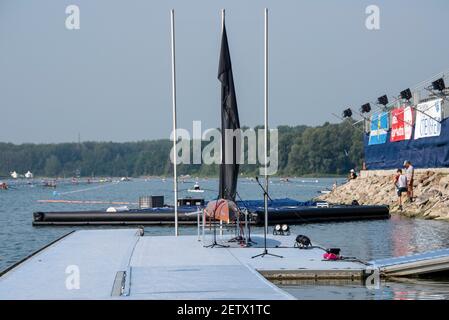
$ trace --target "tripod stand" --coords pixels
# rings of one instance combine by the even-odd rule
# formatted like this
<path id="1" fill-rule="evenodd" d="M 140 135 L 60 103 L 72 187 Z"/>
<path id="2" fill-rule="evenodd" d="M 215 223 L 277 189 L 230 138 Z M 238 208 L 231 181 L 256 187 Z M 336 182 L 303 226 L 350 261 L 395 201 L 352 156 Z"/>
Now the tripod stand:
<path id="1" fill-rule="evenodd" d="M 256 180 L 260 187 L 263 191 L 264 195 L 264 212 L 265 216 L 264 235 L 264 249 L 262 253 L 254 256 L 251 258 L 262 257 L 263 257 L 267 255 L 279 258 L 283 258 L 284 257 L 279 255 L 268 253 L 267 246 L 267 239 L 268 219 L 268 197 L 272 202 L 272 199 L 270 198 L 266 189 L 260 182 L 257 176 Z"/>
<path id="2" fill-rule="evenodd" d="M 245 208 L 245 213 L 244 211 L 245 219 L 245 229 L 247 229 L 247 235 L 245 239 L 246 245 L 247 246 L 251 246 L 251 244 L 258 244 L 254 241 L 252 241 L 251 236 L 251 225 L 252 224 L 248 223 L 248 216 L 250 213 L 250 212 L 246 203 L 241 197 L 239 193 L 236 190 L 236 194 L 241 202 Z M 239 209 L 241 212 L 240 208 Z"/>
<path id="3" fill-rule="evenodd" d="M 240 222 L 240 217 L 241 211 L 239 207 L 237 207 L 237 212 L 235 224 L 236 226 L 235 235 L 236 236 L 228 240 L 228 242 L 235 242 L 239 243 L 243 242 L 242 232 Z"/>
<path id="4" fill-rule="evenodd" d="M 219 195 L 216 200 L 213 216 L 214 223 L 213 226 L 213 242 L 209 245 L 203 247 L 207 248 L 211 248 L 218 247 L 227 248 L 230 246 L 217 243 L 216 228 L 216 220 L 215 222 L 216 215 L 216 211 L 218 207 L 218 205 Z"/>

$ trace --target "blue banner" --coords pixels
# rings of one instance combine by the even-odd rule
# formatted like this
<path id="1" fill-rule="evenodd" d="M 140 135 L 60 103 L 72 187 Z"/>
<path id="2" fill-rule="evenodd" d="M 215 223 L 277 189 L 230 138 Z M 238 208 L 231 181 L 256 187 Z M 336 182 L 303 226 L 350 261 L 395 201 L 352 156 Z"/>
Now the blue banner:
<path id="1" fill-rule="evenodd" d="M 373 145 L 382 144 L 386 143 L 387 139 L 387 135 L 389 128 L 389 116 L 387 112 L 383 112 L 379 113 L 374 113 L 371 118 L 371 123 L 369 141 L 368 145 Z"/>
<path id="2" fill-rule="evenodd" d="M 364 147 L 365 155 L 365 163 L 368 170 L 381 169 L 393 169 L 402 167 L 404 160 L 410 160 L 416 168 L 430 168 L 449 167 L 449 118 L 441 121 L 441 134 L 438 136 L 429 137 L 422 139 L 413 139 L 394 142 L 389 141 L 390 132 L 388 132 L 388 140 L 385 144 L 373 145 L 369 143 L 371 138 L 367 133 L 365 136 Z"/>

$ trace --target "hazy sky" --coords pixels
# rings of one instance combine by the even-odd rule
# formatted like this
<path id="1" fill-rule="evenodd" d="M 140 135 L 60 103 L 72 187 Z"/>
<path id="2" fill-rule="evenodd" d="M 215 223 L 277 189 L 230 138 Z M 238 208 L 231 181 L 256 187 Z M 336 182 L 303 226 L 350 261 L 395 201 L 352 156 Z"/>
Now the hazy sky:
<path id="1" fill-rule="evenodd" d="M 219 126 L 220 90 L 217 74 L 220 39 L 220 8 L 227 8 L 226 20 L 241 121 L 242 125 L 253 126 L 263 122 L 263 7 L 270 9 L 270 125 L 320 124 L 326 121 L 338 122 L 330 113 L 340 113 L 347 106 L 356 107 L 385 93 L 392 95 L 449 67 L 449 42 L 446 34 L 449 29 L 449 0 L 420 1 L 402 0 L 379 1 L 237 0 L 176 0 L 169 1 L 127 0 L 0 0 L 0 141 L 19 143 L 26 142 L 63 142 L 76 141 L 80 132 L 82 140 L 127 141 L 169 137 L 171 125 L 169 8 L 174 8 L 176 16 L 178 99 L 178 126 L 192 130 L 192 120 L 203 120 L 203 128 Z M 77 4 L 81 12 L 81 29 L 69 31 L 65 28 L 66 5 Z M 380 30 L 370 31 L 365 26 L 365 9 L 370 3 L 380 6 Z"/>

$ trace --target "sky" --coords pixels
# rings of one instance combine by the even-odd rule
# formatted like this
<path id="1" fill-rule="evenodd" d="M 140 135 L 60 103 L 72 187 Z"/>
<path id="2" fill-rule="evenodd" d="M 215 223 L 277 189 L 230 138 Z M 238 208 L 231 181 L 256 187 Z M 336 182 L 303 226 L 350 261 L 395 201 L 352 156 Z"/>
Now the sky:
<path id="1" fill-rule="evenodd" d="M 331 113 L 339 114 L 347 107 L 355 108 L 382 95 L 397 96 L 400 91 L 449 68 L 449 44 L 447 40 L 449 0 L 416 1 L 412 0 L 379 1 L 333 0 L 151 0 L 0 0 L 0 141 L 16 143 L 50 143 L 78 141 L 78 133 L 83 141 L 131 141 L 164 138 L 168 139 L 172 129 L 170 31 L 170 9 L 175 8 L 178 127 L 192 131 L 192 121 L 201 119 L 203 129 L 218 127 L 220 122 L 220 86 L 217 75 L 221 30 L 220 9 L 226 8 L 226 24 L 233 67 L 241 124 L 250 127 L 263 123 L 263 10 L 269 8 L 269 123 L 271 127 L 279 125 L 318 125 L 327 121 L 339 122 Z M 67 5 L 77 5 L 80 10 L 80 30 L 68 30 L 65 26 Z M 365 12 L 368 5 L 377 5 L 380 10 L 380 30 L 368 30 L 364 24 L 368 16 Z"/>

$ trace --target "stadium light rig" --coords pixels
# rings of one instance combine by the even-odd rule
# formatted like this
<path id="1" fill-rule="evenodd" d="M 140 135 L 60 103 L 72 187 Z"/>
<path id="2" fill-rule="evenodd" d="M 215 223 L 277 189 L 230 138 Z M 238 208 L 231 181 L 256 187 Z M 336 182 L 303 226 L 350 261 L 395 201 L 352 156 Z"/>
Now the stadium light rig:
<path id="1" fill-rule="evenodd" d="M 384 95 L 378 98 L 378 103 L 379 105 L 383 105 L 384 107 L 388 105 L 389 101 L 387 95 Z"/>
<path id="2" fill-rule="evenodd" d="M 367 104 L 363 104 L 360 109 L 360 112 L 363 113 L 369 113 L 371 111 L 371 107 L 370 103 L 365 103 Z"/>
<path id="3" fill-rule="evenodd" d="M 410 101 L 411 97 L 412 99 L 412 94 L 410 88 L 408 88 L 404 90 L 400 93 L 401 98 L 405 100 Z"/>
<path id="4" fill-rule="evenodd" d="M 445 83 L 443 78 L 441 78 L 434 81 L 432 82 L 432 86 L 433 90 L 442 92 L 445 88 L 446 88 Z"/>
<path id="5" fill-rule="evenodd" d="M 343 118 L 351 118 L 353 114 L 351 108 L 348 108 L 344 110 L 342 116 L 343 114 Z"/>

